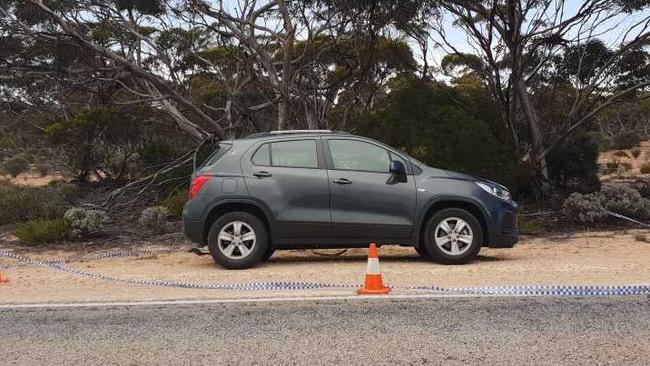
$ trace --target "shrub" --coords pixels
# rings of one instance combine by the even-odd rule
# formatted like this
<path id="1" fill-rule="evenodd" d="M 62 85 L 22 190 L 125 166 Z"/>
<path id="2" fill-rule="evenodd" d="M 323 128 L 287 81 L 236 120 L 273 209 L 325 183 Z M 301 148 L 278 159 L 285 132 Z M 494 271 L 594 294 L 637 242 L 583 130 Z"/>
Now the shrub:
<path id="1" fill-rule="evenodd" d="M 642 151 L 638 148 L 633 148 L 631 151 L 632 156 L 636 159 L 637 158 L 640 156 L 641 152 Z"/>
<path id="2" fill-rule="evenodd" d="M 183 208 L 188 198 L 188 190 L 177 190 L 159 202 L 159 206 L 164 206 L 168 211 L 171 216 L 177 219 L 181 218 Z"/>
<path id="3" fill-rule="evenodd" d="M 143 210 L 139 218 L 138 222 L 144 227 L 148 229 L 152 230 L 156 232 L 162 232 L 166 227 L 167 219 L 170 215 L 169 211 L 166 207 L 162 206 L 156 206 L 152 207 L 149 207 Z"/>
<path id="4" fill-rule="evenodd" d="M 550 152 L 547 161 L 550 178 L 557 184 L 561 186 L 565 186 L 572 181 L 577 181 L 582 186 L 592 186 L 597 179 L 598 166 L 597 161 L 599 153 L 598 141 L 593 134 L 583 133 L 579 133 L 574 136 L 570 137 L 567 141 Z M 568 155 L 572 158 L 567 159 Z"/>
<path id="5" fill-rule="evenodd" d="M 88 209 L 79 207 L 81 208 L 72 208 L 67 210 L 63 216 L 70 224 L 70 237 L 74 239 L 79 239 L 91 237 L 100 232 L 104 225 L 109 219 L 104 211 L 96 209 Z"/>
<path id="6" fill-rule="evenodd" d="M 625 172 L 629 171 L 629 167 L 624 164 L 619 164 L 616 171 L 616 175 L 620 176 L 624 174 Z"/>
<path id="7" fill-rule="evenodd" d="M 5 171 L 7 171 L 12 177 L 16 177 L 20 174 L 26 171 L 29 167 L 30 163 L 28 159 L 21 155 L 18 155 L 5 161 L 3 165 Z"/>
<path id="8" fill-rule="evenodd" d="M 615 185 L 605 185 L 600 192 L 601 202 L 606 209 L 624 215 L 639 218 L 644 218 L 650 216 L 650 212 L 647 211 L 650 209 L 650 202 L 648 199 L 644 199 L 636 189 L 626 185 L 617 184 Z"/>
<path id="9" fill-rule="evenodd" d="M 20 187 L 5 183 L 0 183 L 0 225 L 7 224 L 36 219 L 54 218 L 62 215 L 67 207 L 76 199 L 73 188 L 68 184 L 58 184 L 40 188 L 32 187 Z"/>
<path id="10" fill-rule="evenodd" d="M 15 230 L 14 233 L 20 240 L 27 243 L 38 244 L 56 242 L 64 240 L 69 237 L 71 228 L 68 220 L 61 218 L 54 219 L 40 219 L 28 221 L 24 223 L 19 224 Z"/>
<path id="11" fill-rule="evenodd" d="M 608 216 L 607 211 L 612 211 L 629 217 L 642 219 L 650 217 L 650 200 L 642 197 L 640 193 L 635 189 L 631 187 L 623 185 L 604 185 L 601 191 L 590 194 L 585 194 L 573 193 L 564 201 L 562 211 L 566 217 L 584 223 L 594 223 L 604 221 Z"/>
<path id="12" fill-rule="evenodd" d="M 650 174 L 650 162 L 646 162 L 641 166 L 640 171 L 643 174 Z"/>
<path id="13" fill-rule="evenodd" d="M 601 221 L 608 216 L 602 204 L 598 193 L 587 194 L 573 193 L 563 202 L 562 211 L 567 218 L 582 222 L 583 223 L 593 223 Z"/>
<path id="14" fill-rule="evenodd" d="M 648 239 L 646 235 L 644 234 L 638 234 L 634 236 L 635 240 L 642 242 L 648 242 Z"/>
<path id="15" fill-rule="evenodd" d="M 39 163 L 41 164 L 37 164 L 35 167 L 40 176 L 43 177 L 47 176 L 49 173 L 50 168 L 47 164 Z"/>
<path id="16" fill-rule="evenodd" d="M 608 163 L 607 161 L 602 169 L 602 173 L 603 175 L 607 175 L 611 174 L 616 173 L 618 169 L 619 163 L 615 161 L 609 161 Z"/>
<path id="17" fill-rule="evenodd" d="M 619 150 L 615 152 L 614 155 L 618 157 L 628 157 L 627 153 L 624 151 Z"/>
<path id="18" fill-rule="evenodd" d="M 629 149 L 639 144 L 641 137 L 637 133 L 633 131 L 628 131 L 630 132 L 625 132 L 615 137 L 613 143 L 613 149 Z"/>

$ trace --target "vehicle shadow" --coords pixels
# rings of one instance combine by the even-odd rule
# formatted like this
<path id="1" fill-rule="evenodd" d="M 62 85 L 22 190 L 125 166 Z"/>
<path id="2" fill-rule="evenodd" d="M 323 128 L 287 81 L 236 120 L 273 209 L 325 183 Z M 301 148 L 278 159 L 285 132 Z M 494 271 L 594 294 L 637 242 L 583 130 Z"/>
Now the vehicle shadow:
<path id="1" fill-rule="evenodd" d="M 356 254 L 330 255 L 316 255 L 306 251 L 305 254 L 300 254 L 288 256 L 279 256 L 275 255 L 268 260 L 265 264 L 269 265 L 280 264 L 303 263 L 324 263 L 328 262 L 332 263 L 337 262 L 367 262 L 367 256 L 363 254 Z M 434 261 L 420 257 L 416 252 L 412 255 L 407 254 L 391 255 L 392 254 L 380 256 L 380 261 L 384 263 L 429 263 L 436 264 Z M 511 261 L 513 258 L 494 256 L 479 255 L 469 264 L 485 262 L 490 262 Z"/>

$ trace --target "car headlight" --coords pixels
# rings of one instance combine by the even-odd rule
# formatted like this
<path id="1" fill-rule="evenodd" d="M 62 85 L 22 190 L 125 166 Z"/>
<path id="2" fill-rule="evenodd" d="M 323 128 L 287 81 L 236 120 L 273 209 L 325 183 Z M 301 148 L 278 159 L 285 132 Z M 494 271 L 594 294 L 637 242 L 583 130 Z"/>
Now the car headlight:
<path id="1" fill-rule="evenodd" d="M 483 182 L 476 182 L 474 183 L 487 192 L 504 200 L 509 201 L 511 197 L 510 192 L 506 189 L 500 186 L 496 185 L 491 185 L 487 183 Z"/>

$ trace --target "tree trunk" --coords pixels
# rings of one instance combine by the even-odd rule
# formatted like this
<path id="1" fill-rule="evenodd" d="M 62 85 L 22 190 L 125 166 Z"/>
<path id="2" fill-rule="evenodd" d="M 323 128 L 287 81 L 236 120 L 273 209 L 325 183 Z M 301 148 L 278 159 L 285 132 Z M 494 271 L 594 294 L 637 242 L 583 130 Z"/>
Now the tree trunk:
<path id="1" fill-rule="evenodd" d="M 546 158 L 544 152 L 543 140 L 538 116 L 531 101 L 523 78 L 519 78 L 516 83 L 517 93 L 518 94 L 522 109 L 528 124 L 531 138 L 531 143 L 530 158 L 534 171 L 538 177 L 542 179 L 542 184 L 544 185 L 548 184 L 549 180 L 548 169 L 546 163 Z"/>

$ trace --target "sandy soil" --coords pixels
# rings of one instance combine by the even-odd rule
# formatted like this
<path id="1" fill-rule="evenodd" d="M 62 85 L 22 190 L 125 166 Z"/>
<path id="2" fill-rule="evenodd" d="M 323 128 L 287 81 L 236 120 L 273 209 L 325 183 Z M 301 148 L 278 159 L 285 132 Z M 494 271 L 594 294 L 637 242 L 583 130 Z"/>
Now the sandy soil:
<path id="1" fill-rule="evenodd" d="M 594 284 L 650 284 L 650 244 L 635 240 L 635 233 L 591 232 L 541 238 L 526 238 L 513 249 L 483 249 L 476 261 L 464 266 L 446 266 L 421 260 L 412 248 L 385 246 L 380 249 L 382 272 L 387 283 L 394 286 L 435 285 L 446 287 L 538 284 L 542 285 L 561 284 L 581 285 Z M 339 257 L 324 257 L 315 255 L 309 251 L 279 251 L 267 262 L 256 268 L 242 271 L 230 271 L 217 267 L 209 256 L 198 256 L 186 252 L 187 248 L 174 253 L 167 254 L 70 263 L 70 267 L 122 278 L 172 280 L 204 284 L 279 281 L 297 281 L 357 284 L 362 282 L 365 269 L 365 250 L 352 250 Z M 170 288 L 141 285 L 127 285 L 75 275 L 39 267 L 17 267 L 3 272 L 11 281 L 0 286 L 0 303 L 123 300 L 173 299 L 312 295 L 353 294 L 352 289 L 322 290 L 302 290 L 289 292 L 269 291 L 255 291 L 251 292 Z M 49 251 L 33 257 L 55 259 L 75 256 L 75 252 Z M 0 265 L 16 264 L 15 261 L 0 258 Z"/>
<path id="2" fill-rule="evenodd" d="M 630 164 L 631 168 L 630 170 L 625 172 L 620 176 L 615 173 L 607 175 L 603 175 L 600 177 L 602 181 L 614 181 L 623 178 L 639 178 L 648 177 L 648 174 L 642 174 L 640 171 L 642 165 L 650 161 L 650 141 L 643 141 L 637 146 L 641 153 L 636 159 L 632 153 L 632 149 L 614 150 L 605 151 L 600 154 L 598 158 L 598 164 L 604 166 L 608 163 Z M 625 156 L 618 156 L 619 151 L 625 152 Z"/>

